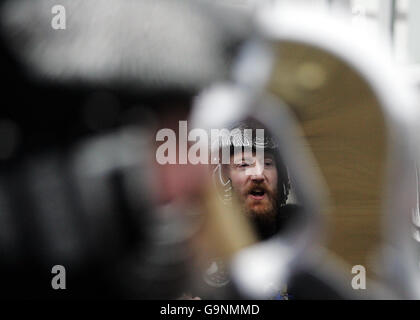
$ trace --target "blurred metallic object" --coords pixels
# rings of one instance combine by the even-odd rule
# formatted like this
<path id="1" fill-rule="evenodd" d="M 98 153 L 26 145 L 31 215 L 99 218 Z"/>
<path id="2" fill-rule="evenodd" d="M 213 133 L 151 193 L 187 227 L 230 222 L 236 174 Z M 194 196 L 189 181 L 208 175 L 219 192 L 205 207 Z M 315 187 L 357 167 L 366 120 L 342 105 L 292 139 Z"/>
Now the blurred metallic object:
<path id="1" fill-rule="evenodd" d="M 238 22 L 240 14 L 228 15 L 229 19 L 223 19 L 223 10 L 210 7 L 201 6 L 194 1 L 144 0 L 126 0 L 111 2 L 105 0 L 81 1 L 66 0 L 59 2 L 66 10 L 68 27 L 64 30 L 56 30 L 51 27 L 52 14 L 50 9 L 57 4 L 55 0 L 42 0 L 35 6 L 31 0 L 5 1 L 1 12 L 2 32 L 11 44 L 15 55 L 19 57 L 35 77 L 40 77 L 45 81 L 75 84 L 94 85 L 100 84 L 135 90 L 151 90 L 175 89 L 192 91 L 228 75 L 229 65 L 229 56 L 233 57 L 234 39 L 244 35 L 247 30 L 246 24 Z M 246 20 L 248 15 L 243 15 L 241 20 Z"/>
<path id="2" fill-rule="evenodd" d="M 305 273 L 318 281 L 303 283 L 300 289 L 307 293 L 306 298 L 324 298 L 316 289 L 316 284 L 331 288 L 336 294 L 329 298 L 419 298 L 418 245 L 412 239 L 412 211 L 416 206 L 415 164 L 418 160 L 418 131 L 419 111 L 414 90 L 397 71 L 387 50 L 374 50 L 369 40 L 353 32 L 331 17 L 279 7 L 270 6 L 258 14 L 256 21 L 258 35 L 245 46 L 235 72 L 236 85 L 210 89 L 199 102 L 195 118 L 205 127 L 218 127 L 228 122 L 250 116 L 259 119 L 271 129 L 280 143 L 280 153 L 290 171 L 290 176 L 296 191 L 297 200 L 305 212 L 303 219 L 272 241 L 256 245 L 239 253 L 233 261 L 232 275 L 244 294 L 254 298 L 268 298 L 267 286 L 274 285 L 274 290 L 300 273 Z M 369 274 L 368 291 L 355 290 L 351 287 L 352 265 L 366 265 Z M 228 100 L 231 108 L 217 117 L 207 117 L 211 105 L 222 110 Z M 319 236 L 321 212 L 326 220 L 326 251 Z M 329 194 L 327 200 L 314 182 L 318 181 L 316 166 L 319 170 Z M 267 91 L 281 99 L 284 103 L 265 97 Z M 316 161 L 300 149 L 308 146 Z M 302 127 L 302 133 L 296 133 L 295 127 Z M 326 208 L 324 199 L 329 201 L 330 207 Z M 294 115 L 288 113 L 290 107 Z"/>
<path id="3" fill-rule="evenodd" d="M 373 49 L 362 35 L 355 35 L 337 22 L 321 16 L 317 17 L 291 12 L 271 10 L 261 14 L 258 21 L 262 32 L 272 43 L 276 58 L 273 71 L 267 84 L 269 90 L 281 96 L 297 114 L 309 143 L 327 183 L 334 209 L 332 215 L 335 226 L 330 229 L 341 232 L 333 237 L 328 247 L 339 254 L 352 264 L 365 264 L 374 272 L 383 273 L 369 263 L 370 251 L 376 250 L 375 244 L 385 249 L 384 257 L 379 260 L 386 275 L 386 282 L 399 297 L 418 298 L 418 287 L 415 280 L 418 276 L 414 252 L 410 238 L 409 216 L 414 203 L 415 185 L 412 180 L 414 164 L 418 156 L 418 105 L 413 88 L 409 87 L 393 65 L 389 51 Z M 313 61 L 326 70 L 328 80 L 323 87 L 316 90 L 299 87 L 299 82 L 294 83 L 291 74 L 303 63 L 307 64 Z M 344 245 L 349 239 L 345 234 L 351 239 L 362 255 L 346 256 L 351 249 Z M 393 257 L 394 265 L 390 265 L 388 245 L 399 253 Z M 363 227 L 373 231 L 372 237 L 363 239 Z M 310 22 L 311 28 L 305 28 L 295 22 L 303 19 Z M 357 208 L 358 213 L 364 207 L 365 219 L 351 211 Z M 353 216 L 355 225 L 349 226 L 349 219 L 343 218 Z"/>
<path id="4" fill-rule="evenodd" d="M 190 1 L 148 0 L 126 0 L 109 2 L 105 0 L 82 1 L 64 0 L 59 3 L 66 8 L 67 27 L 64 31 L 51 28 L 53 0 L 12 0 L 1 3 L 1 37 L 0 64 L 9 77 L 4 87 L 4 99 L 8 101 L 0 111 L 0 181 L 0 247 L 3 254 L 0 260 L 1 297 L 62 298 L 71 297 L 176 298 L 188 278 L 192 257 L 187 245 L 196 232 L 196 216 L 181 206 L 158 207 L 156 201 L 157 174 L 152 162 L 154 138 L 152 134 L 158 121 L 189 111 L 191 98 L 203 86 L 228 77 L 229 66 L 247 27 L 247 16 L 231 15 L 229 20 L 223 18 L 223 11 Z M 60 263 L 67 269 L 68 289 L 62 292 L 51 290 L 51 267 Z"/>
<path id="5" fill-rule="evenodd" d="M 337 215 L 335 228 L 348 224 L 348 220 L 338 220 L 348 211 L 359 207 L 346 200 L 347 195 L 356 195 L 353 201 L 361 201 L 359 205 L 374 205 L 371 209 L 367 206 L 365 210 L 372 213 L 373 225 L 359 216 L 360 223 L 351 228 L 377 228 L 374 237 L 359 244 L 359 248 L 378 249 L 372 246 L 372 241 L 380 242 L 385 254 L 379 261 L 386 275 L 386 282 L 399 297 L 417 298 L 419 289 L 417 280 L 419 275 L 410 230 L 410 214 L 415 202 L 414 165 L 418 158 L 418 104 L 414 90 L 397 71 L 393 64 L 389 51 L 374 49 L 362 35 L 355 35 L 335 21 L 321 17 L 300 16 L 310 19 L 311 28 L 304 28 L 296 22 L 296 13 L 272 10 L 261 15 L 259 21 L 261 32 L 271 39 L 278 58 L 274 71 L 267 86 L 272 91 L 280 95 L 295 111 L 301 121 L 309 142 L 326 180 Z M 276 83 L 283 73 L 289 72 L 302 61 L 315 60 L 329 70 L 329 83 L 319 91 L 302 90 L 291 82 Z M 347 241 L 338 235 L 330 247 L 343 252 L 350 250 L 338 247 Z M 346 234 L 361 237 L 362 233 L 349 229 Z M 390 258 L 389 246 L 398 252 Z M 338 172 L 342 172 L 344 180 L 336 179 Z M 380 269 L 371 266 L 374 272 L 382 273 Z M 347 259 L 353 264 L 360 264 L 353 259 Z M 365 251 L 366 263 L 370 253 Z M 344 144 L 351 148 L 347 153 Z M 339 156 L 346 152 L 345 159 Z M 336 86 L 342 83 L 342 88 Z M 332 152 L 328 152 L 328 145 Z"/>

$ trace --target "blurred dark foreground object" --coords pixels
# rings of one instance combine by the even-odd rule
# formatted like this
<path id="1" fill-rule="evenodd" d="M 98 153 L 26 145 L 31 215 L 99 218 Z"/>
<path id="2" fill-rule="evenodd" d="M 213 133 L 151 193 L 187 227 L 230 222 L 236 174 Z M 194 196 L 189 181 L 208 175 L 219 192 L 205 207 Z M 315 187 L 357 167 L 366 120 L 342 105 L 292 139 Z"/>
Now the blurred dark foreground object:
<path id="1" fill-rule="evenodd" d="M 227 77 L 230 62 L 245 29 L 237 27 L 247 19 L 220 18 L 218 10 L 210 6 L 203 7 L 191 1 L 142 0 L 138 1 L 60 1 L 66 10 L 66 30 L 54 30 L 51 25 L 53 1 L 3 1 L 1 8 L 1 34 L 0 65 L 8 80 L 2 83 L 2 106 L 0 115 L 0 296 L 7 298 L 78 298 L 82 297 L 159 298 L 175 298 L 183 280 L 189 256 L 185 249 L 186 236 L 182 227 L 168 214 L 163 221 L 155 211 L 152 186 L 154 178 L 151 168 L 150 133 L 160 116 L 167 117 L 188 112 L 193 95 L 204 86 Z M 63 265 L 66 269 L 66 290 L 55 291 L 51 287 L 53 265 Z"/>

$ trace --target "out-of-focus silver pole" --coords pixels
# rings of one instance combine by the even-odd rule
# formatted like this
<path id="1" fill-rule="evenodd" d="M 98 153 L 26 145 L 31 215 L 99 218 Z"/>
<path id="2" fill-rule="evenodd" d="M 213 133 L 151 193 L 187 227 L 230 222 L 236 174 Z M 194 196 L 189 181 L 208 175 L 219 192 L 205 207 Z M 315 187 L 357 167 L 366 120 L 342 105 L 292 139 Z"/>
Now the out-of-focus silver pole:
<path id="1" fill-rule="evenodd" d="M 407 21 L 408 23 L 408 51 L 410 62 L 416 63 L 420 63 L 420 43 L 418 39 L 420 27 L 420 1 L 410 1 L 409 4 Z"/>
<path id="2" fill-rule="evenodd" d="M 330 10 L 337 11 L 339 11 L 345 13 L 351 14 L 351 1 L 349 0 L 328 0 L 328 3 Z"/>
<path id="3" fill-rule="evenodd" d="M 386 36 L 388 40 L 392 43 L 394 36 L 394 27 L 396 11 L 396 0 L 382 0 L 379 2 L 378 15 L 378 20 L 379 26 L 381 30 Z"/>
<path id="4" fill-rule="evenodd" d="M 301 6 L 318 9 L 328 9 L 329 5 L 329 1 L 327 0 L 272 0 L 273 5 L 274 4 L 289 5 L 297 6 Z"/>

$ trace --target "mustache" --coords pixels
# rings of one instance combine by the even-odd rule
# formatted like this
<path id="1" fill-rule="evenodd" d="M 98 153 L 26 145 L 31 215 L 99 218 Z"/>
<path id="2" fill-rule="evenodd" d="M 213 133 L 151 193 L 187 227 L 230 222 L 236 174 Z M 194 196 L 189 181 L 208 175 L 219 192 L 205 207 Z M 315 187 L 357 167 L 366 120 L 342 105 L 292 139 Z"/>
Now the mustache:
<path id="1" fill-rule="evenodd" d="M 252 183 L 246 188 L 245 193 L 248 194 L 249 194 L 254 191 L 262 191 L 267 194 L 269 195 L 273 195 L 274 193 L 274 191 L 265 183 Z"/>

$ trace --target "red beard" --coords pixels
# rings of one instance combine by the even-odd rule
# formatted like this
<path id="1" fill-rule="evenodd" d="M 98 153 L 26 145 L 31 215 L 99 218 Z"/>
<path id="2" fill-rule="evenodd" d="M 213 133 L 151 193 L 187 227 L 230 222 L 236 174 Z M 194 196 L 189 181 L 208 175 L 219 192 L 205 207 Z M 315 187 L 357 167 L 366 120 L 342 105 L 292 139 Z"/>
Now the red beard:
<path id="1" fill-rule="evenodd" d="M 244 197 L 244 211 L 246 216 L 250 218 L 253 224 L 262 238 L 266 238 L 274 234 L 277 229 L 277 204 L 278 198 L 276 190 L 272 190 L 266 183 L 251 183 L 242 196 Z"/>

